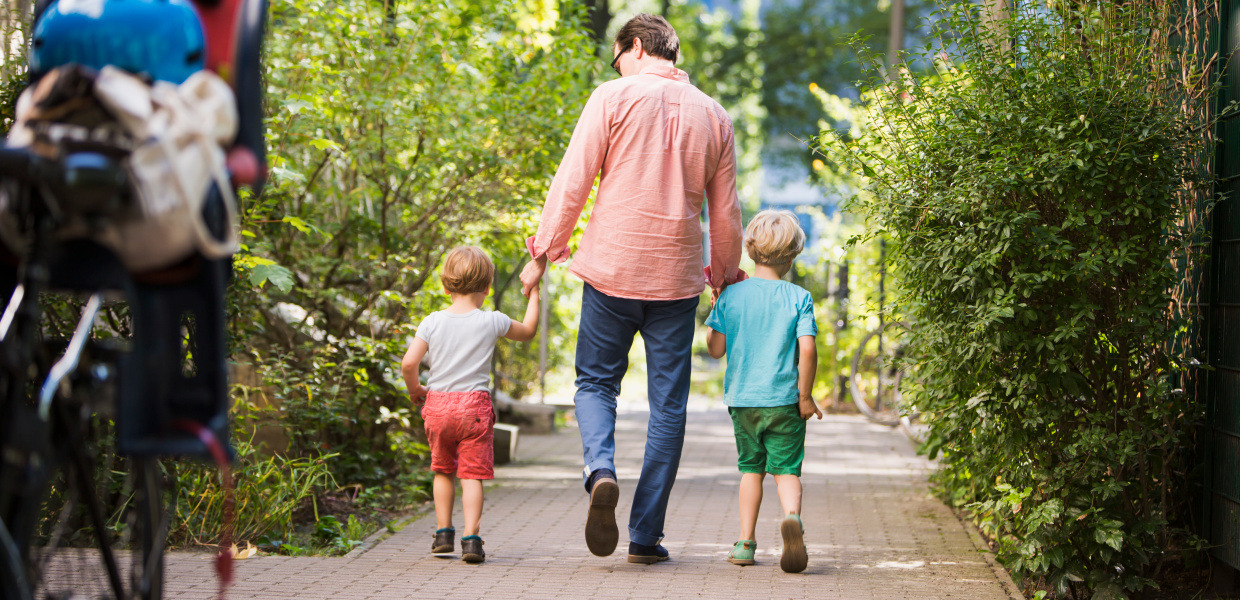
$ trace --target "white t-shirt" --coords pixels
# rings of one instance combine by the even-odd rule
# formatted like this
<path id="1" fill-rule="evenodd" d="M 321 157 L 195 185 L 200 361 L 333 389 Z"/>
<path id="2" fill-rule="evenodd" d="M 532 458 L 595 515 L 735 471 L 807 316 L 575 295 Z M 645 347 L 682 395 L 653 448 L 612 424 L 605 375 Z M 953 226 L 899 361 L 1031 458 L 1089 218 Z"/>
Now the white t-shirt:
<path id="1" fill-rule="evenodd" d="M 497 339 L 506 334 L 513 321 L 505 314 L 494 311 L 476 309 L 467 313 L 459 314 L 437 311 L 425 317 L 416 329 L 415 336 L 428 344 L 428 351 L 426 360 L 429 366 L 428 390 L 439 392 L 488 391 L 491 362 Z"/>

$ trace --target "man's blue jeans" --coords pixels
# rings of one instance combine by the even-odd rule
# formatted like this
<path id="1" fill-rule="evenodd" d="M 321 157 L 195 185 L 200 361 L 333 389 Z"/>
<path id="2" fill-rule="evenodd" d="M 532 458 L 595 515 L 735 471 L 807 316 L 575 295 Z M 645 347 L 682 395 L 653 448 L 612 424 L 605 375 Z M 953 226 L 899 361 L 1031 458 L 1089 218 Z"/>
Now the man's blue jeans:
<path id="1" fill-rule="evenodd" d="M 677 472 L 685 433 L 686 407 L 690 381 L 692 342 L 698 298 L 667 301 L 647 301 L 610 297 L 585 284 L 577 343 L 575 412 L 583 443 L 586 479 L 596 469 L 607 468 L 614 472 L 616 405 L 622 379 L 628 367 L 628 354 L 636 333 L 641 332 L 646 351 L 650 416 L 643 464 L 632 507 L 629 526 L 630 541 L 648 546 L 657 544 L 662 537 L 667 503 Z"/>

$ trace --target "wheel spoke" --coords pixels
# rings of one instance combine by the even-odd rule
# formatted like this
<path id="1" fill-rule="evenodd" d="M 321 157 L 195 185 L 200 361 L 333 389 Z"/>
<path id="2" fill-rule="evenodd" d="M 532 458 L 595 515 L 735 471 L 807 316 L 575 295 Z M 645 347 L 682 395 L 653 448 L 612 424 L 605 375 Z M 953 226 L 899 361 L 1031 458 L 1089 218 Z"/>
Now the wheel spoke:
<path id="1" fill-rule="evenodd" d="M 5 597 L 14 597 L 18 600 L 31 600 L 29 595 L 31 588 L 27 579 L 26 571 L 21 562 L 20 551 L 16 543 L 2 520 L 0 520 L 0 573 L 6 574 L 4 587 L 0 587 L 0 592 L 4 593 Z M 15 589 L 9 589 L 11 585 Z"/>

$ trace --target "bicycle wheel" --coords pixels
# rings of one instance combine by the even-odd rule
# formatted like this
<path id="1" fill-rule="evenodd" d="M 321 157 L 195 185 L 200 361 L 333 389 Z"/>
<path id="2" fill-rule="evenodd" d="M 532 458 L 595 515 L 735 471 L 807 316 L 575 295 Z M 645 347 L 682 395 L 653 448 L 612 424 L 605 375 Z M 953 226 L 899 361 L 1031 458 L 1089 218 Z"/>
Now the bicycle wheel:
<path id="1" fill-rule="evenodd" d="M 903 373 L 899 363 L 903 346 L 902 338 L 907 329 L 907 324 L 903 322 L 889 322 L 879 329 L 869 332 L 862 340 L 854 354 L 850 367 L 849 385 L 850 396 L 860 412 L 874 423 L 893 427 L 899 425 L 901 400 L 900 383 Z"/>
<path id="2" fill-rule="evenodd" d="M 81 444 L 70 444 L 60 458 L 60 466 L 53 474 L 42 507 L 36 536 L 31 545 L 28 572 L 36 599 L 101 598 L 120 600 L 158 600 L 162 595 L 164 549 L 167 529 L 163 475 L 155 458 L 122 458 L 114 455 L 111 426 L 102 417 L 92 417 L 87 425 L 91 431 L 80 433 Z"/>
<path id="3" fill-rule="evenodd" d="M 3 598 L 30 600 L 83 598 L 125 600 L 154 600 L 161 597 L 166 526 L 164 486 L 159 464 L 153 459 L 119 459 L 92 436 L 68 440 L 59 448 L 42 453 L 6 440 L 3 449 L 9 461 L 5 481 L 15 485 L 1 494 L 6 509 L 0 522 L 0 592 Z"/>
<path id="4" fill-rule="evenodd" d="M 918 444 L 924 443 L 928 437 L 929 426 L 919 420 L 919 413 L 914 412 L 910 414 L 904 414 L 900 416 L 900 427 L 910 439 Z"/>

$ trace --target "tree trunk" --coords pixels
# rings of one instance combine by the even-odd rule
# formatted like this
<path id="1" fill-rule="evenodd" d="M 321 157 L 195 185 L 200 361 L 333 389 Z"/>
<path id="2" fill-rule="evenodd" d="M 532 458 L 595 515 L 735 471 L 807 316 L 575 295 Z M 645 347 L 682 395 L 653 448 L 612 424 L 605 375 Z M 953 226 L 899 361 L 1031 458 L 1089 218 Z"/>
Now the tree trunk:
<path id="1" fill-rule="evenodd" d="M 9 0 L 0 11 L 0 31 L 3 35 L 0 41 L 4 46 L 0 51 L 0 71 L 7 80 L 16 70 L 15 64 L 20 63 L 25 57 L 29 32 L 28 20 L 30 16 L 31 0 Z"/>
<path id="2" fill-rule="evenodd" d="M 984 0 L 984 21 L 991 30 L 997 43 L 994 49 L 1005 53 L 1011 50 L 1011 42 L 1006 23 L 1011 18 L 1010 6 L 1008 0 Z"/>
<path id="3" fill-rule="evenodd" d="M 889 77 L 894 75 L 892 71 L 896 68 L 896 64 L 900 60 L 899 55 L 904 49 L 905 17 L 905 0 L 892 0 L 890 11 L 890 22 L 888 50 L 886 63 L 889 71 Z"/>
<path id="4" fill-rule="evenodd" d="M 607 38 L 607 29 L 613 16 L 609 9 L 609 0 L 586 0 L 585 4 L 588 6 L 588 24 L 591 37 L 599 48 L 600 53 L 609 48 L 611 42 Z"/>

